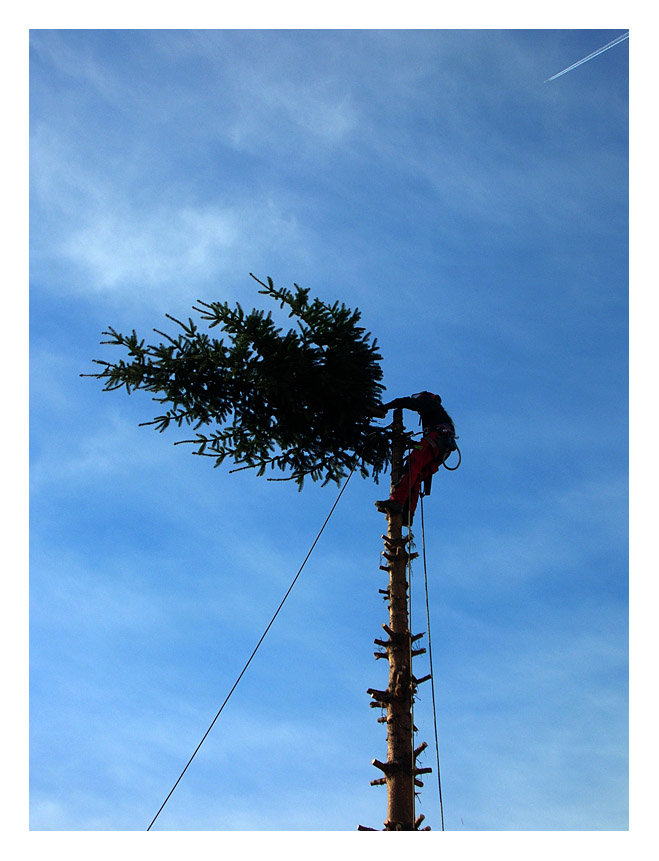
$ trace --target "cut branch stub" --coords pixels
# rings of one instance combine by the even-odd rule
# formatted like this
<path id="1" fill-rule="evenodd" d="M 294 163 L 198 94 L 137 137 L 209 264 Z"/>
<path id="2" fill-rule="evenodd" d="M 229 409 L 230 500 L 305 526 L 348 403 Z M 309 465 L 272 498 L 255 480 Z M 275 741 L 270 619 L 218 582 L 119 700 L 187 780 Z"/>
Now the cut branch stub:
<path id="1" fill-rule="evenodd" d="M 376 640 L 376 644 L 384 648 L 389 662 L 389 683 L 386 691 L 368 690 L 382 703 L 386 703 L 386 718 L 381 717 L 380 721 L 387 724 L 387 763 L 373 759 L 373 764 L 385 772 L 387 787 L 387 817 L 384 830 L 414 830 L 414 816 L 415 783 L 413 749 L 414 728 L 412 711 L 413 687 L 411 668 L 411 633 L 409 627 L 409 585 L 407 577 L 407 564 L 410 558 L 411 535 L 402 536 L 402 515 L 388 512 L 387 517 L 388 523 L 387 536 L 383 535 L 384 547 L 382 556 L 388 563 L 389 581 L 388 585 L 389 623 L 382 626 L 390 641 Z M 395 408 L 391 436 L 391 491 L 395 488 L 402 476 L 404 450 L 403 439 L 402 408 Z"/>
<path id="2" fill-rule="evenodd" d="M 385 773 L 385 775 L 390 773 L 392 769 L 389 763 L 383 763 L 377 759 L 373 759 L 371 763 L 374 766 Z"/>
<path id="3" fill-rule="evenodd" d="M 403 547 L 411 540 L 409 536 L 404 536 L 398 537 L 388 536 L 384 534 L 381 536 L 385 543 L 389 547 Z"/>
<path id="4" fill-rule="evenodd" d="M 370 695 L 375 699 L 382 702 L 386 702 L 390 700 L 390 695 L 388 691 L 384 691 L 375 689 L 368 689 L 367 692 Z"/>

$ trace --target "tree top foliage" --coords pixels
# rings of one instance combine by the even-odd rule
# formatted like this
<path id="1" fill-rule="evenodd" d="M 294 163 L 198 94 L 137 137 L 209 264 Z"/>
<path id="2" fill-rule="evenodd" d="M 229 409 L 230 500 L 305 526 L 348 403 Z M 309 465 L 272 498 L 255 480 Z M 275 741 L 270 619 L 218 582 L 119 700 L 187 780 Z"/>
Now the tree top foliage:
<path id="1" fill-rule="evenodd" d="M 305 477 L 337 483 L 356 466 L 363 477 L 378 476 L 387 466 L 390 446 L 382 429 L 370 425 L 369 410 L 379 405 L 384 388 L 376 340 L 359 325 L 360 310 L 309 298 L 309 291 L 294 284 L 294 291 L 276 288 L 269 277 L 265 283 L 251 275 L 264 288 L 258 291 L 287 308 L 297 326 L 285 333 L 273 323 L 272 314 L 255 309 L 247 314 L 237 302 L 234 308 L 225 302 L 198 302 L 192 308 L 211 329 L 218 327 L 225 335 L 218 340 L 201 331 L 191 317 L 186 323 L 166 314 L 179 328 L 176 337 L 154 329 L 164 340 L 157 344 L 147 344 L 134 332 L 125 336 L 110 327 L 103 334 L 111 339 L 100 343 L 126 348 L 129 357 L 113 362 L 94 359 L 104 370 L 88 375 L 104 381 L 104 392 L 125 387 L 128 394 L 139 388 L 155 393 L 153 400 L 163 405 L 164 413 L 141 425 L 153 425 L 161 432 L 171 425 L 191 425 L 196 437 L 176 442 L 196 445 L 194 454 L 214 458 L 216 467 L 229 457 L 239 469 L 255 468 L 261 476 L 268 467 L 286 474 L 282 480 L 294 479 L 301 488 Z"/>

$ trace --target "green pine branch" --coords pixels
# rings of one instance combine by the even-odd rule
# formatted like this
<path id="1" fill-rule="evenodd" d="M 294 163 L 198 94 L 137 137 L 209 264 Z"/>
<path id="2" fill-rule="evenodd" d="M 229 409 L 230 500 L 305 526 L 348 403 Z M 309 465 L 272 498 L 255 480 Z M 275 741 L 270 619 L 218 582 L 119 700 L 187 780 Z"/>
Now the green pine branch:
<path id="1" fill-rule="evenodd" d="M 172 425 L 193 427 L 195 438 L 177 441 L 194 445 L 196 455 L 214 458 L 216 468 L 229 458 L 237 469 L 255 468 L 260 476 L 268 469 L 285 473 L 279 480 L 295 480 L 301 488 L 306 477 L 325 483 L 341 481 L 350 470 L 358 468 L 362 477 L 378 476 L 387 466 L 390 451 L 385 433 L 371 425 L 367 409 L 379 403 L 384 389 L 377 341 L 359 324 L 361 313 L 336 302 L 331 305 L 309 297 L 309 289 L 294 285 L 295 290 L 276 288 L 269 277 L 265 283 L 252 275 L 268 298 L 287 309 L 296 326 L 285 333 L 276 326 L 271 314 L 257 308 L 247 312 L 237 303 L 197 301 L 193 308 L 210 331 L 219 326 L 220 339 L 201 331 L 192 317 L 186 322 L 165 314 L 179 330 L 173 334 L 153 329 L 164 340 L 150 345 L 134 331 L 126 336 L 109 326 L 102 344 L 125 350 L 124 357 L 113 361 L 94 359 L 103 369 L 97 373 L 81 375 L 101 379 L 104 392 L 124 388 L 128 394 L 138 389 L 151 392 L 154 401 L 166 407 L 162 413 L 141 425 L 152 425 L 161 433 Z"/>

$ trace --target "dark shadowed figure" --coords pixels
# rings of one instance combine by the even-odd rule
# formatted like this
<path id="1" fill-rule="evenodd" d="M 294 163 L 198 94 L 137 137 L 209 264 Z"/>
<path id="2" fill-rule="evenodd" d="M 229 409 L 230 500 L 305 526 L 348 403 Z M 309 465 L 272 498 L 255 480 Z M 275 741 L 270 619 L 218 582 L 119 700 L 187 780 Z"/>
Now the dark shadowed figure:
<path id="1" fill-rule="evenodd" d="M 414 444 L 402 469 L 402 477 L 392 492 L 389 499 L 377 501 L 374 505 L 383 513 L 402 513 L 404 523 L 411 524 L 416 508 L 422 482 L 429 480 L 456 447 L 454 423 L 444 408 L 439 395 L 425 391 L 406 397 L 397 398 L 383 405 L 381 415 L 385 415 L 390 408 L 401 408 L 416 411 L 420 416 L 424 435 L 418 443 Z"/>

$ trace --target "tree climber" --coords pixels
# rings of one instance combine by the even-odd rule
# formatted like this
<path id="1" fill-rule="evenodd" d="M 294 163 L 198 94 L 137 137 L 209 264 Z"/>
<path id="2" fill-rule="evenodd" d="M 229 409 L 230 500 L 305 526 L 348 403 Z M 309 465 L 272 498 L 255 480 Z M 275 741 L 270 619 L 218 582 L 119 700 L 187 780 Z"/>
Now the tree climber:
<path id="1" fill-rule="evenodd" d="M 442 405 L 440 396 L 426 390 L 408 397 L 398 398 L 382 405 L 382 417 L 390 408 L 402 408 L 412 410 L 419 413 L 424 435 L 418 444 L 414 444 L 402 468 L 402 476 L 388 499 L 374 502 L 377 508 L 382 513 L 402 513 L 404 524 L 411 524 L 417 504 L 422 481 L 428 481 L 455 448 L 455 428 L 452 420 Z"/>

